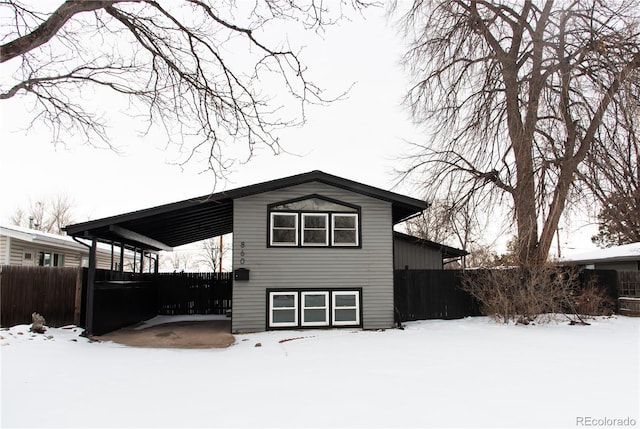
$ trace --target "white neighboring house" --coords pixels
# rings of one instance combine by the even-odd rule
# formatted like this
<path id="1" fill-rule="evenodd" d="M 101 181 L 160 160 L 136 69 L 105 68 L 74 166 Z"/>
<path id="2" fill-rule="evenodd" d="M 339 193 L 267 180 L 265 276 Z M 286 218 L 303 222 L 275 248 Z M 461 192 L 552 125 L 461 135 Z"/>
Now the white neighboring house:
<path id="1" fill-rule="evenodd" d="M 69 267 L 88 266 L 89 256 L 89 248 L 68 236 L 59 235 L 13 225 L 0 224 L 0 265 L 37 266 L 62 267 Z M 97 269 L 110 269 L 112 261 L 110 245 L 99 244 L 97 250 Z M 113 269 L 118 271 L 120 260 L 120 249 L 116 246 L 113 250 Z M 125 252 L 125 265 L 133 259 Z"/>
<path id="2" fill-rule="evenodd" d="M 608 269 L 620 271 L 640 271 L 640 242 L 594 250 L 561 259 L 561 263 L 583 266 L 588 269 Z"/>

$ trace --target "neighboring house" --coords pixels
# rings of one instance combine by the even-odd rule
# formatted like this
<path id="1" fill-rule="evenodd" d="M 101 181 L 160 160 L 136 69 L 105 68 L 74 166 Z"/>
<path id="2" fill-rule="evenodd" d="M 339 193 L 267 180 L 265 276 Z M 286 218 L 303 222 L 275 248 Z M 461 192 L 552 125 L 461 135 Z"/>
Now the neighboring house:
<path id="1" fill-rule="evenodd" d="M 640 271 L 640 242 L 600 249 L 563 258 L 559 261 L 563 263 L 582 266 L 588 269 L 608 269 L 620 271 Z"/>
<path id="2" fill-rule="evenodd" d="M 282 328 L 337 327 L 390 328 L 394 322 L 393 281 L 395 241 L 403 253 L 401 266 L 409 265 L 413 268 L 442 267 L 442 258 L 449 254 L 439 245 L 427 245 L 430 261 L 417 262 L 422 256 L 412 259 L 402 243 L 408 243 L 417 252 L 427 241 L 416 247 L 409 236 L 393 233 L 393 226 L 421 212 L 428 207 L 427 202 L 317 171 L 306 173 L 113 217 L 67 226 L 66 231 L 71 235 L 97 241 L 123 243 L 154 252 L 233 232 L 233 268 L 234 272 L 232 329 L 233 333 Z"/>
<path id="3" fill-rule="evenodd" d="M 48 233 L 37 230 L 11 225 L 0 225 L 0 265 L 37 266 L 60 267 L 67 267 L 88 266 L 89 250 L 87 246 L 76 241 L 71 237 Z M 109 269 L 112 263 L 110 246 L 100 244 L 97 254 L 98 268 Z M 119 259 L 119 249 L 115 249 L 114 269 L 118 269 Z"/>

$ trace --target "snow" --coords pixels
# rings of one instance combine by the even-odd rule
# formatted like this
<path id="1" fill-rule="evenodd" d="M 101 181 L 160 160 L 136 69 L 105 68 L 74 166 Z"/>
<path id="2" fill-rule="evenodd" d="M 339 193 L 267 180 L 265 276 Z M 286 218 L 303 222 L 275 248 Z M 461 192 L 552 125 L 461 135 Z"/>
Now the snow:
<path id="1" fill-rule="evenodd" d="M 603 249 L 598 249 L 587 252 L 574 255 L 561 259 L 562 262 L 585 262 L 617 260 L 632 260 L 640 258 L 640 242 L 632 243 L 618 246 L 614 246 Z"/>
<path id="2" fill-rule="evenodd" d="M 564 321 L 546 325 L 525 326 L 497 324 L 483 317 L 450 321 L 434 320 L 408 323 L 405 330 L 368 331 L 338 330 L 276 331 L 236 336 L 236 344 L 226 349 L 148 349 L 127 347 L 113 343 L 89 342 L 77 327 L 51 328 L 43 335 L 29 333 L 27 324 L 0 331 L 1 370 L 1 427 L 580 427 L 577 419 L 631 419 L 640 422 L 640 319 L 621 317 L 592 320 L 590 326 L 570 326 Z"/>

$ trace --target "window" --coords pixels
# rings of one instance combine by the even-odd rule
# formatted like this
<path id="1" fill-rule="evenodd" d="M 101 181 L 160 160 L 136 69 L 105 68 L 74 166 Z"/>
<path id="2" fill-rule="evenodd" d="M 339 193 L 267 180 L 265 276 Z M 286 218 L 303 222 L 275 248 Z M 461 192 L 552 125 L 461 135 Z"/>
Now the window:
<path id="1" fill-rule="evenodd" d="M 336 326 L 347 325 L 356 325 L 360 323 L 359 296 L 359 291 L 336 291 L 332 293 L 333 303 L 332 324 Z"/>
<path id="2" fill-rule="evenodd" d="M 332 218 L 332 226 L 333 236 L 332 244 L 335 246 L 358 246 L 358 229 L 357 214 L 335 214 Z"/>
<path id="3" fill-rule="evenodd" d="M 298 296 L 297 292 L 270 292 L 270 318 L 269 325 L 273 327 L 294 327 L 298 325 L 298 313 L 297 308 Z"/>
<path id="4" fill-rule="evenodd" d="M 359 226 L 360 207 L 355 206 L 318 196 L 313 195 L 299 199 L 275 204 L 269 206 L 269 246 L 296 247 L 328 247 L 332 246 L 341 247 L 360 247 Z"/>
<path id="5" fill-rule="evenodd" d="M 64 266 L 64 254 L 59 253 L 45 252 L 38 252 L 38 256 L 37 263 L 38 266 L 43 266 L 60 267 Z"/>
<path id="6" fill-rule="evenodd" d="M 360 326 L 360 297 L 361 293 L 357 290 L 289 290 L 285 291 L 268 291 L 269 306 L 268 327 L 272 328 L 313 327 L 326 327 L 333 326 L 337 327 L 354 326 Z"/>
<path id="7" fill-rule="evenodd" d="M 328 246 L 328 214 L 302 214 L 302 223 L 303 227 L 302 238 L 302 244 L 306 246 Z"/>
<path id="8" fill-rule="evenodd" d="M 271 213 L 271 245 L 290 245 L 297 246 L 298 242 L 297 225 L 298 227 L 298 218 L 297 214 L 291 213 Z"/>
<path id="9" fill-rule="evenodd" d="M 329 292 L 302 292 L 302 326 L 329 326 Z"/>

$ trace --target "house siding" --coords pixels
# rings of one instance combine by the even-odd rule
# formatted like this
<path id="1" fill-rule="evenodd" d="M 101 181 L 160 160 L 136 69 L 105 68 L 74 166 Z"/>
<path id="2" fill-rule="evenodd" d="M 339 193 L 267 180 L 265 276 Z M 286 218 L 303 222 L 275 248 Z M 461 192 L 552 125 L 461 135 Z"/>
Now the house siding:
<path id="1" fill-rule="evenodd" d="M 81 265 L 82 256 L 88 256 L 88 249 L 85 253 L 77 250 L 68 249 L 58 246 L 47 245 L 40 243 L 34 243 L 2 235 L 0 238 L 0 263 L 3 264 L 23 266 L 37 265 L 37 253 L 43 251 L 64 254 L 64 267 L 76 267 Z M 97 256 L 97 268 L 102 269 L 109 269 L 111 265 L 111 257 L 110 252 L 99 250 Z M 24 260 L 24 253 L 30 250 L 33 254 L 33 258 L 31 262 Z M 131 256 L 125 255 L 125 263 L 132 262 Z M 117 252 L 114 259 L 119 262 L 119 255 Z"/>
<path id="2" fill-rule="evenodd" d="M 394 241 L 394 269 L 442 269 L 442 253 L 435 249 L 408 242 L 405 240 L 395 238 Z"/>
<path id="3" fill-rule="evenodd" d="M 393 323 L 392 207 L 390 203 L 317 182 L 312 182 L 234 200 L 233 269 L 246 268 L 250 270 L 250 281 L 234 281 L 232 331 L 237 333 L 266 330 L 267 310 L 267 289 L 293 289 L 316 288 L 320 289 L 343 288 L 361 288 L 362 324 L 365 329 L 389 328 Z M 268 247 L 267 206 L 273 203 L 306 196 L 311 194 L 318 194 L 361 207 L 361 248 L 355 248 L 290 248 Z"/>
<path id="4" fill-rule="evenodd" d="M 4 236 L 0 236 L 0 264 L 4 264 L 6 265 L 10 264 L 10 243 L 11 239 L 8 237 Z"/>

